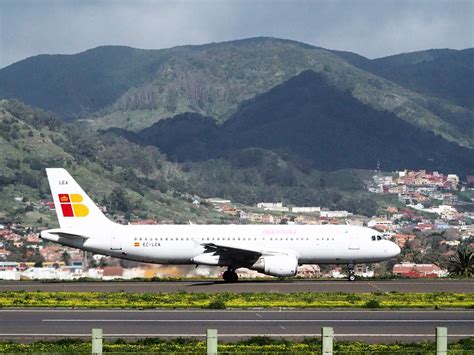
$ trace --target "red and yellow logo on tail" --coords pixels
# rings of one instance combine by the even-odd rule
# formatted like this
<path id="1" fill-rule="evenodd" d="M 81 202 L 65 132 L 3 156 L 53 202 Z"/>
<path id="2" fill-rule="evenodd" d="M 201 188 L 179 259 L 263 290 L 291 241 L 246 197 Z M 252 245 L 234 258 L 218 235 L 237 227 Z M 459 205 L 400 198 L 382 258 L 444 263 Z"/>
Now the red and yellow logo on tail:
<path id="1" fill-rule="evenodd" d="M 82 204 L 83 198 L 80 194 L 59 194 L 58 196 L 61 205 L 61 209 L 64 217 L 84 217 L 89 214 L 89 210 L 86 205 Z"/>

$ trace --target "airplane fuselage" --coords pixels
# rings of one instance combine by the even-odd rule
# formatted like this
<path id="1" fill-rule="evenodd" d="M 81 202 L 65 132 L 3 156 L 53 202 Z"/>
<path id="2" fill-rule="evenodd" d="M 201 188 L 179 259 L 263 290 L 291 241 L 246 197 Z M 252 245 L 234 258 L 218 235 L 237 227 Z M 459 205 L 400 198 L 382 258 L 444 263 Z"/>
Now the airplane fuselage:
<path id="1" fill-rule="evenodd" d="M 136 261 L 165 264 L 189 264 L 226 265 L 225 260 L 196 258 L 207 253 L 204 244 L 214 243 L 235 248 L 261 250 L 267 253 L 278 253 L 291 254 L 297 257 L 299 264 L 328 263 L 351 264 L 382 261 L 399 254 L 399 248 L 386 239 L 372 240 L 374 236 L 379 236 L 378 232 L 369 228 L 346 225 L 142 225 L 116 225 L 105 230 L 93 229 L 73 232 L 88 237 L 87 239 L 72 239 L 44 233 L 43 238 L 62 244 L 97 253 Z"/>

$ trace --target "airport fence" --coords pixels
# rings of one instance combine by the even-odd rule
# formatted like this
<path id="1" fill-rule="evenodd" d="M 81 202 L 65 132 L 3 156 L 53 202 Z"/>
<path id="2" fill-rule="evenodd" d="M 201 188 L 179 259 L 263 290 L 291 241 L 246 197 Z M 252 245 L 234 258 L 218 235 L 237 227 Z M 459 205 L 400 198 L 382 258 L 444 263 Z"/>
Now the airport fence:
<path id="1" fill-rule="evenodd" d="M 163 339 L 163 335 L 154 337 L 146 337 L 139 334 L 122 335 L 112 334 L 105 334 L 101 328 L 92 328 L 92 334 L 78 334 L 75 338 L 71 337 L 64 338 L 64 334 L 58 334 L 48 338 L 60 338 L 56 341 L 44 340 L 35 342 L 34 338 L 27 339 L 26 343 L 16 343 L 12 341 L 0 342 L 0 354 L 74 354 L 151 354 L 168 354 L 181 355 L 190 354 L 235 355 L 239 354 L 298 355 L 387 355 L 391 354 L 396 355 L 474 355 L 474 337 L 466 335 L 453 334 L 449 335 L 446 327 L 438 327 L 431 335 L 423 333 L 423 337 L 431 340 L 412 343 L 397 342 L 385 344 L 386 336 L 373 334 L 373 341 L 365 342 L 359 340 L 367 334 L 335 334 L 333 328 L 324 326 L 318 334 L 295 335 L 295 340 L 288 340 L 287 338 L 266 336 L 238 339 L 239 335 L 225 334 L 218 334 L 217 329 L 207 329 L 207 333 L 175 338 L 173 334 Z M 218 341 L 222 339 L 234 339 L 230 341 Z M 377 336 L 384 338 L 377 341 Z M 448 344 L 448 336 L 452 340 Z M 406 336 L 414 336 L 409 334 L 402 334 Z"/>
<path id="2" fill-rule="evenodd" d="M 436 346 L 433 352 L 424 350 L 420 351 L 416 350 L 410 351 L 406 349 L 398 351 L 394 350 L 366 351 L 336 350 L 334 348 L 335 333 L 332 327 L 321 327 L 321 340 L 320 355 L 330 355 L 339 354 L 344 355 L 375 354 L 425 354 L 432 353 L 438 355 L 445 355 L 452 354 L 461 355 L 474 354 L 474 349 L 466 350 L 450 350 L 448 353 L 448 331 L 446 327 L 437 327 L 435 332 Z M 217 329 L 207 329 L 206 338 L 206 354 L 210 355 L 237 354 L 234 352 L 218 351 L 218 333 Z M 103 353 L 103 334 L 102 329 L 97 328 L 92 330 L 92 355 L 99 355 Z M 317 353 L 305 351 L 299 352 L 294 350 L 290 351 L 263 351 L 254 352 L 255 354 L 299 354 Z M 244 351 L 245 354 L 253 354 L 253 352 Z"/>

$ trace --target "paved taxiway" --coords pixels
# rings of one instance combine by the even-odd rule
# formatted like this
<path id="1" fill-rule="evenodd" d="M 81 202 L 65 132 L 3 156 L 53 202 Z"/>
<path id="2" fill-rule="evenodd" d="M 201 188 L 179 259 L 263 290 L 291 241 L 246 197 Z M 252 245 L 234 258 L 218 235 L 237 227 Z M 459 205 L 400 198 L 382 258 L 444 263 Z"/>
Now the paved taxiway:
<path id="1" fill-rule="evenodd" d="M 227 284 L 222 281 L 192 281 L 170 282 L 67 282 L 52 283 L 32 282 L 0 282 L 0 291 L 13 291 L 17 290 L 34 291 L 39 291 L 102 292 L 124 291 L 129 292 L 205 292 L 209 293 L 222 292 L 276 292 L 281 293 L 304 292 L 337 292 L 358 293 L 381 292 L 416 292 L 421 293 L 442 292 L 465 293 L 474 293 L 474 281 L 464 280 L 423 279 L 425 280 L 397 280 L 373 281 L 359 280 L 355 282 L 349 282 L 345 280 L 336 280 L 332 281 L 318 280 L 242 280 L 237 283 Z"/>
<path id="2" fill-rule="evenodd" d="M 474 337 L 474 312 L 465 310 L 453 311 L 386 311 L 352 310 L 348 311 L 304 310 L 271 311 L 263 310 L 232 310 L 221 311 L 197 310 L 175 311 L 147 310 L 22 310 L 0 310 L 0 339 L 13 339 L 25 341 L 57 337 L 89 337 L 93 328 L 102 328 L 106 337 L 169 337 L 188 336 L 199 337 L 204 336 L 207 328 L 217 328 L 220 338 L 229 341 L 249 336 L 266 335 L 277 337 L 297 338 L 319 336 L 322 326 L 330 326 L 334 328 L 336 339 L 357 339 L 375 342 L 413 341 L 423 339 L 434 339 L 435 326 L 447 326 L 451 340 L 468 337 Z"/>

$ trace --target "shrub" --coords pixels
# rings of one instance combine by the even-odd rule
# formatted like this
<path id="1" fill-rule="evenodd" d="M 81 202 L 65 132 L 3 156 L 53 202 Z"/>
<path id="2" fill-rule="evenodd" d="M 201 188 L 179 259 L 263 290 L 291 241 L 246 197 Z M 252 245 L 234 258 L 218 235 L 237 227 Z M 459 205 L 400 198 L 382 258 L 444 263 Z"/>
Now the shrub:
<path id="1" fill-rule="evenodd" d="M 375 299 L 372 299 L 370 300 L 365 303 L 365 307 L 368 308 L 380 308 L 380 303 L 379 301 Z"/>
<path id="2" fill-rule="evenodd" d="M 206 308 L 211 309 L 226 309 L 226 307 L 225 302 L 221 299 L 217 298 L 217 299 L 212 300 L 207 306 Z"/>
<path id="3" fill-rule="evenodd" d="M 354 294 L 349 294 L 347 297 L 347 301 L 353 304 L 357 302 L 358 301 L 362 300 L 361 299 L 360 297 Z"/>

